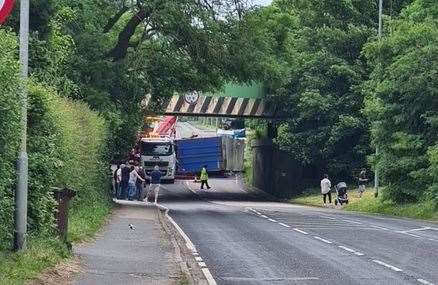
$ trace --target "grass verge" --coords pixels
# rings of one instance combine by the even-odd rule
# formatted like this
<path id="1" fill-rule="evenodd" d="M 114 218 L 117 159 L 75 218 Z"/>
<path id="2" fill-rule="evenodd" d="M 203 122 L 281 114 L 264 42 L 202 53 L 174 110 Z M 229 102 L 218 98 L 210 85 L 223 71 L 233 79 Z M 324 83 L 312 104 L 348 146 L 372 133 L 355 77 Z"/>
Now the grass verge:
<path id="1" fill-rule="evenodd" d="M 438 221 L 438 209 L 435 204 L 431 201 L 412 203 L 400 204 L 396 204 L 390 201 L 383 201 L 379 198 L 374 198 L 374 191 L 371 189 L 367 189 L 362 198 L 358 198 L 357 192 L 349 191 L 349 204 L 344 206 L 343 210 L 387 215 L 392 216 Z M 322 207 L 322 197 L 318 189 L 313 189 L 300 196 L 289 199 L 289 202 L 299 204 L 311 206 Z M 336 194 L 331 193 L 335 198 Z"/>
<path id="2" fill-rule="evenodd" d="M 64 259 L 69 257 L 70 253 L 66 246 L 57 239 L 50 237 L 30 237 L 28 241 L 28 249 L 25 251 L 16 253 L 8 252 L 0 252 L 0 284 L 4 285 L 15 284 L 23 284 L 26 280 L 34 278 L 42 271 L 47 268 L 54 266 Z"/>

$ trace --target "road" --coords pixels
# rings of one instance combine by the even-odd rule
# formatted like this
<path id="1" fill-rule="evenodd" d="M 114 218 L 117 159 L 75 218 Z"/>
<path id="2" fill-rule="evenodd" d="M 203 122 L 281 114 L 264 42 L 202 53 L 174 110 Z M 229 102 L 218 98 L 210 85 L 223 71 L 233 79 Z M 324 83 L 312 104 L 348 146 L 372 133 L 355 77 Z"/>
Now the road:
<path id="1" fill-rule="evenodd" d="M 265 197 L 245 192 L 239 179 L 235 178 L 211 179 L 212 191 L 197 191 L 199 185 L 191 182 L 178 182 L 173 185 L 165 185 L 160 198 L 163 205 L 170 209 L 170 214 L 194 244 L 218 284 L 438 284 L 438 225 L 427 222 L 350 213 L 332 209 L 315 208 L 275 202 L 267 202 Z"/>
<path id="2" fill-rule="evenodd" d="M 203 128 L 201 129 L 193 125 L 188 122 L 178 122 L 176 126 L 176 134 L 178 139 L 184 138 L 188 138 L 195 134 L 199 137 L 207 137 L 216 136 L 216 132 L 215 130 L 211 130 L 207 128 Z"/>

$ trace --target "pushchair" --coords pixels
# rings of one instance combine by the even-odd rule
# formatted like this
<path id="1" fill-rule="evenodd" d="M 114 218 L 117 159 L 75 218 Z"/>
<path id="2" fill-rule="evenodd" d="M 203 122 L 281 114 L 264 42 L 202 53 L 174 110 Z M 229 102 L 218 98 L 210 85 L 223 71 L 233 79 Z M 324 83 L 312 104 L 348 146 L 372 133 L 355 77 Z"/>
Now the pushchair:
<path id="1" fill-rule="evenodd" d="M 337 195 L 336 199 L 335 200 L 335 205 L 339 205 L 337 204 L 343 205 L 343 203 L 348 204 L 349 200 L 348 199 L 347 188 L 347 184 L 344 182 L 339 182 L 335 187 Z"/>

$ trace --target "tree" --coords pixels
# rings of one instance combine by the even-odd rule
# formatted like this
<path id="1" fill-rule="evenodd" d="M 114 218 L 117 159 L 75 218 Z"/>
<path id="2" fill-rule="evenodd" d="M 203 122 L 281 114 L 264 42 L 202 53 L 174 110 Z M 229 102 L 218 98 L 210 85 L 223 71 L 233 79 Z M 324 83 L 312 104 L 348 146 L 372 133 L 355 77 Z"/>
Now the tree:
<path id="1" fill-rule="evenodd" d="M 367 71 L 364 59 L 361 56 L 362 47 L 374 32 L 375 19 L 372 12 L 377 9 L 374 1 L 299 1 L 286 1 L 278 0 L 271 6 L 246 16 L 246 24 L 253 27 L 251 40 L 263 43 L 257 51 L 263 54 L 261 61 L 255 61 L 257 71 L 259 66 L 265 72 L 260 72 L 269 90 L 269 99 L 286 113 L 288 118 L 279 124 L 277 143 L 282 149 L 288 151 L 304 168 L 309 169 L 310 177 L 316 179 L 322 172 L 329 171 L 332 176 L 347 179 L 354 177 L 352 170 L 366 166 L 366 156 L 369 152 L 367 120 L 361 112 L 363 105 L 363 95 L 360 89 L 362 82 L 367 79 Z"/>
<path id="2" fill-rule="evenodd" d="M 370 64 L 375 67 L 367 84 L 367 102 L 365 110 L 367 115 L 373 123 L 372 127 L 373 141 L 381 147 L 381 154 L 377 157 L 376 164 L 382 175 L 383 182 L 387 187 L 385 198 L 398 202 L 417 201 L 423 198 L 434 198 L 438 200 L 436 164 L 436 153 L 438 142 L 438 27 L 437 23 L 438 15 L 438 5 L 436 1 L 426 0 L 416 0 L 406 9 L 402 13 L 400 18 L 388 22 L 388 34 L 381 42 L 375 41 L 370 43 L 365 47 L 365 52 Z"/>

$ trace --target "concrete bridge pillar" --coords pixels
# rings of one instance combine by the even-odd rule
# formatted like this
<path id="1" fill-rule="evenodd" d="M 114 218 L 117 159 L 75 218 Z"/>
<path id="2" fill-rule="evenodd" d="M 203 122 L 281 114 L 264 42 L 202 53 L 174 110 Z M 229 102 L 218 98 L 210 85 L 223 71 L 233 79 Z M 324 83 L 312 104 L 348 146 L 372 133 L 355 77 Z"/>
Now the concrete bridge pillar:
<path id="1" fill-rule="evenodd" d="M 273 193 L 274 184 L 273 183 L 273 163 L 274 145 L 272 139 L 268 138 L 261 139 L 256 139 L 252 141 L 251 145 L 253 153 L 253 177 L 252 186 L 261 190 L 267 193 Z"/>

